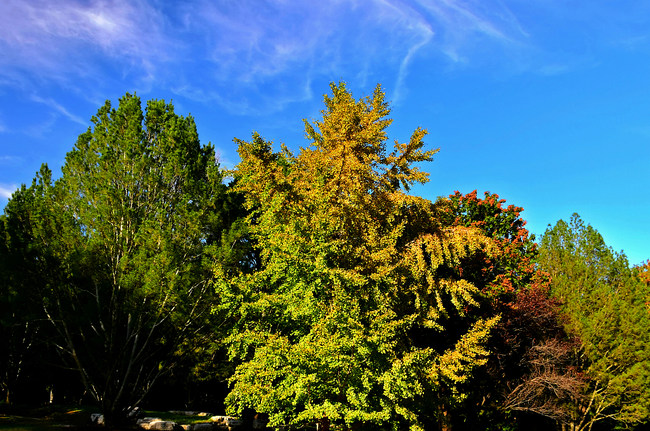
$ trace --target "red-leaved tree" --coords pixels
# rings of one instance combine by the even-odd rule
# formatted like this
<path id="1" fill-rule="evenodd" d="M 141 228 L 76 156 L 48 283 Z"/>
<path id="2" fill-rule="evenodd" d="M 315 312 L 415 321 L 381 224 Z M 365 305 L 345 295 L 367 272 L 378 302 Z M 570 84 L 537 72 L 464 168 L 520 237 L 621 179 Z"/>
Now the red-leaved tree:
<path id="1" fill-rule="evenodd" d="M 564 330 L 557 303 L 549 297 L 549 276 L 536 268 L 537 245 L 534 238 L 525 227 L 527 222 L 520 217 L 523 208 L 508 204 L 495 193 L 485 192 L 481 199 L 476 190 L 466 194 L 456 192 L 448 197 L 440 199 L 436 202 L 447 224 L 479 228 L 498 245 L 498 253 L 478 254 L 462 262 L 458 272 L 472 281 L 483 292 L 483 302 L 478 313 L 471 313 L 472 316 L 501 315 L 501 320 L 490 342 L 491 357 L 486 366 L 468 383 L 467 396 L 450 414 L 452 427 L 472 427 L 478 429 L 498 429 L 501 425 L 512 421 L 511 415 L 524 413 L 544 416 L 550 421 L 561 422 L 568 414 L 572 399 L 580 396 L 585 379 L 576 367 L 574 342 L 568 338 Z"/>

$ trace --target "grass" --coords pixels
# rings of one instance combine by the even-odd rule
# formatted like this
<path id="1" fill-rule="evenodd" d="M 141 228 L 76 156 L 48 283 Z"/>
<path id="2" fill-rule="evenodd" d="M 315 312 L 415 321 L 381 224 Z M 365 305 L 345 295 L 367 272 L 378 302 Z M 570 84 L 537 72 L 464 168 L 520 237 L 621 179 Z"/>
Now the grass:
<path id="1" fill-rule="evenodd" d="M 90 415 L 99 411 L 98 407 L 82 407 L 58 406 L 54 405 L 36 408 L 15 406 L 9 407 L 0 403 L 0 431 L 75 431 L 100 430 L 105 431 L 105 428 L 91 425 Z M 153 411 L 147 410 L 141 412 L 141 417 L 153 417 L 182 424 L 191 424 L 209 422 L 210 416 L 187 415 L 177 414 L 164 411 Z"/>
<path id="2" fill-rule="evenodd" d="M 159 411 L 151 411 L 147 410 L 142 412 L 141 416 L 146 417 L 152 417 L 159 418 L 166 421 L 172 421 L 182 425 L 185 424 L 191 424 L 209 422 L 211 416 L 186 415 L 178 414 L 174 414 L 169 412 Z"/>
<path id="3" fill-rule="evenodd" d="M 5 431 L 45 431 L 68 430 L 72 429 L 77 430 L 92 429 L 90 421 L 90 410 L 86 409 L 73 408 L 73 409 L 59 407 L 57 408 L 41 408 L 25 410 L 19 408 L 0 412 L 0 430 Z"/>

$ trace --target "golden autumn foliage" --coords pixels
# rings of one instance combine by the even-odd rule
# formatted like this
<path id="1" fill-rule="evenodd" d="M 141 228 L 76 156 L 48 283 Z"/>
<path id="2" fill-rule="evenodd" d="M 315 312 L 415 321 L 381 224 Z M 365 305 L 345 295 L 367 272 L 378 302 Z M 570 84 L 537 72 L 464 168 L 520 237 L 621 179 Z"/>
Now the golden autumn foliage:
<path id="1" fill-rule="evenodd" d="M 639 265 L 635 266 L 635 272 L 637 276 L 646 286 L 650 286 L 650 260 L 646 260 Z"/>
<path id="2" fill-rule="evenodd" d="M 343 83 L 331 85 L 332 96 L 326 96 L 322 120 L 304 123 L 310 145 L 294 155 L 285 147 L 274 153 L 271 144 L 255 133 L 251 142 L 238 141 L 241 161 L 235 172 L 238 190 L 246 195 L 250 229 L 262 256 L 261 271 L 218 280 L 225 306 L 236 311 L 237 326 L 230 339 L 231 355 L 242 360 L 231 381 L 232 389 L 227 401 L 233 414 L 247 407 L 269 414 L 271 426 L 319 424 L 325 428 L 344 429 L 365 424 L 398 429 L 422 429 L 424 423 L 437 421 L 430 404 L 443 402 L 440 389 L 463 381 L 486 357 L 485 343 L 497 319 L 479 320 L 457 337 L 444 337 L 444 342 L 414 340 L 411 335 L 420 328 L 443 334 L 449 312 L 461 313 L 476 303 L 477 288 L 457 273 L 458 262 L 478 251 L 490 255 L 495 243 L 474 227 L 443 227 L 432 202 L 406 193 L 413 184 L 427 182 L 428 176 L 413 164 L 430 161 L 437 150 L 423 150 L 426 130 L 417 128 L 408 143 L 396 142 L 391 153 L 386 148 L 389 109 L 379 85 L 373 95 L 356 101 Z"/>
<path id="3" fill-rule="evenodd" d="M 171 104 L 152 100 L 143 112 L 139 98 L 127 94 L 115 109 L 107 101 L 68 155 L 59 181 L 44 164 L 30 187 L 22 186 L 10 199 L 0 220 L 0 342 L 5 348 L 0 357 L 0 389 L 8 405 L 28 392 L 33 400 L 63 383 L 55 398 L 63 400 L 91 396 L 101 403 L 106 424 L 120 425 L 154 387 L 164 403 L 195 403 L 193 409 L 214 399 L 213 384 L 229 380 L 228 413 L 245 418 L 251 410 L 266 414 L 275 429 L 362 430 L 486 429 L 592 429 L 645 427 L 650 419 L 650 260 L 631 268 L 626 256 L 609 248 L 598 232 L 574 214 L 569 224 L 561 220 L 536 244 L 517 208 L 489 191 L 481 199 L 476 191 L 430 200 L 408 194 L 413 186 L 429 181 L 421 167 L 439 151 L 425 148 L 426 129 L 416 128 L 407 142 L 389 142 L 390 108 L 379 85 L 370 96 L 356 100 L 343 83 L 332 84 L 319 120 L 304 120 L 306 146 L 292 151 L 254 134 L 250 141 L 236 140 L 242 162 L 230 173 L 220 170 L 211 145 L 201 147 L 193 118 L 176 115 Z M 67 381 L 69 373 L 42 373 L 62 365 L 77 369 L 79 390 Z"/>

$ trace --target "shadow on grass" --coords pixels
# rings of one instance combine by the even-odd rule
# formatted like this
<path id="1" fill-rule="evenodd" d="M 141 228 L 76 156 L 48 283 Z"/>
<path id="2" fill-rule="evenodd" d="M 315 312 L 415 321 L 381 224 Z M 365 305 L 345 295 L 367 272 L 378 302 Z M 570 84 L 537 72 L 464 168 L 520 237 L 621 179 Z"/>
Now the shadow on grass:
<path id="1" fill-rule="evenodd" d="M 97 431 L 98 427 L 92 425 L 90 418 L 90 414 L 98 409 L 91 407 L 86 407 L 82 408 L 65 406 L 27 407 L 23 406 L 14 406 L 0 405 L 0 431 L 59 431 L 68 430 L 81 431 L 92 430 Z"/>

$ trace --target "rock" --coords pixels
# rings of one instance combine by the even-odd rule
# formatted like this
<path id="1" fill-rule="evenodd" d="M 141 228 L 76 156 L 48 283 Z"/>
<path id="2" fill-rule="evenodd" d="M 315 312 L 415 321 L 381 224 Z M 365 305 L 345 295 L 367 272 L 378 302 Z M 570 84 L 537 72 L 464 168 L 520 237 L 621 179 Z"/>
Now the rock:
<path id="1" fill-rule="evenodd" d="M 232 430 L 242 425 L 242 420 L 237 418 L 226 416 L 213 416 L 209 419 L 214 423 L 220 428 L 223 429 Z"/>
<path id="2" fill-rule="evenodd" d="M 172 431 L 179 428 L 179 426 L 176 422 L 170 421 L 154 421 L 149 424 L 149 430 L 162 431 Z"/>
<path id="3" fill-rule="evenodd" d="M 211 416 L 211 413 L 199 412 L 170 411 L 170 413 L 181 415 L 205 416 L 210 422 L 180 425 L 175 422 L 162 420 L 161 418 L 147 417 L 137 420 L 137 425 L 141 428 L 146 430 L 161 431 L 200 431 L 225 430 L 232 431 L 242 427 L 243 421 L 240 419 L 228 416 Z"/>
<path id="4" fill-rule="evenodd" d="M 91 414 L 91 422 L 94 424 L 99 425 L 103 425 L 104 423 L 104 418 L 103 414 L 99 413 L 95 413 Z"/>
<path id="5" fill-rule="evenodd" d="M 190 431 L 209 431 L 214 429 L 215 425 L 212 423 L 199 423 L 191 425 Z"/>
<path id="6" fill-rule="evenodd" d="M 146 430 L 165 431 L 170 431 L 181 428 L 176 422 L 170 421 L 165 421 L 159 418 L 145 417 L 147 418 L 140 419 L 136 422 L 139 427 Z"/>
<path id="7" fill-rule="evenodd" d="M 145 429 L 156 431 L 172 431 L 180 428 L 178 424 L 176 422 L 170 421 L 153 421 L 148 423 L 148 428 Z"/>
<path id="8" fill-rule="evenodd" d="M 143 417 L 145 418 L 138 419 L 136 422 L 137 425 L 141 425 L 156 421 L 162 421 L 162 419 L 161 418 L 151 417 Z"/>

